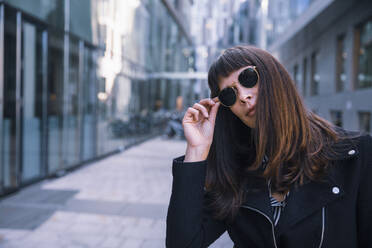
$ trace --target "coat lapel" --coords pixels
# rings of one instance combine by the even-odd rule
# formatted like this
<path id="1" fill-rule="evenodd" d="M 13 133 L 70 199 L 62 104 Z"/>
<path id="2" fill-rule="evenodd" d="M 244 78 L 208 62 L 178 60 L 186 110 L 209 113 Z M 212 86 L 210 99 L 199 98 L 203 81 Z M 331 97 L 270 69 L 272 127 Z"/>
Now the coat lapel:
<path id="1" fill-rule="evenodd" d="M 287 199 L 287 203 L 282 213 L 279 221 L 277 227 L 278 233 L 279 235 L 298 223 L 318 210 L 332 202 L 340 198 L 345 194 L 342 187 L 338 184 L 333 181 L 321 182 L 316 182 L 312 181 L 296 189 L 292 189 Z"/>
<path id="2" fill-rule="evenodd" d="M 337 175 L 337 171 L 332 169 L 324 181 L 320 182 L 311 181 L 297 188 L 292 188 L 287 199 L 286 207 L 282 213 L 277 226 L 278 235 L 285 232 L 290 228 L 296 224 L 328 204 L 343 197 L 345 193 L 343 188 L 344 184 L 342 175 Z M 245 199 L 242 205 L 243 208 L 252 208 L 261 212 L 266 215 L 273 221 L 273 211 L 270 202 L 269 193 L 266 180 L 256 176 L 252 176 L 248 181 L 246 188 L 246 192 Z M 358 155 L 358 151 L 355 145 L 349 140 L 332 145 L 335 152 L 333 159 L 329 163 L 336 163 L 341 161 L 350 159 Z"/>
<path id="3" fill-rule="evenodd" d="M 246 189 L 245 199 L 242 205 L 243 208 L 252 208 L 261 212 L 264 214 L 272 220 L 273 212 L 270 204 L 269 193 L 266 181 L 262 178 L 254 177 L 252 177 L 248 182 Z"/>
<path id="4" fill-rule="evenodd" d="M 334 148 L 337 153 L 334 158 L 334 161 L 330 161 L 331 165 L 331 168 L 327 176 L 324 181 L 320 182 L 311 181 L 297 188 L 292 188 L 287 199 L 287 203 L 282 213 L 277 226 L 277 231 L 278 235 L 285 232 L 292 227 L 310 215 L 326 206 L 332 202 L 345 196 L 343 175 L 338 174 L 334 167 L 336 166 L 340 166 L 343 161 L 354 157 L 359 154 L 356 146 L 349 144 L 341 143 L 334 146 Z"/>

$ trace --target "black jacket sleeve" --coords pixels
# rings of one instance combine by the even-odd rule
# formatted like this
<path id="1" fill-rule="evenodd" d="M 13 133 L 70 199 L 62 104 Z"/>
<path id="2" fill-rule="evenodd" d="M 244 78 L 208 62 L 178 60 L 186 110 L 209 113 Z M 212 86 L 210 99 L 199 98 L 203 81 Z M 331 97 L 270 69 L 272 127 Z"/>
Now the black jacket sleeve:
<path id="1" fill-rule="evenodd" d="M 357 209 L 358 219 L 358 247 L 372 247 L 372 184 L 372 137 L 368 135 L 363 137 L 361 148 L 362 159 L 364 168 L 362 168 L 361 177 L 359 188 Z"/>
<path id="2" fill-rule="evenodd" d="M 167 216 L 166 239 L 166 246 L 169 248 L 198 248 L 207 247 L 223 234 L 226 229 L 225 222 L 217 220 L 211 217 L 211 212 L 205 207 L 207 198 L 204 189 L 207 161 L 184 163 L 184 156 L 172 160 L 173 164 L 172 168 L 173 178 L 172 192 Z"/>

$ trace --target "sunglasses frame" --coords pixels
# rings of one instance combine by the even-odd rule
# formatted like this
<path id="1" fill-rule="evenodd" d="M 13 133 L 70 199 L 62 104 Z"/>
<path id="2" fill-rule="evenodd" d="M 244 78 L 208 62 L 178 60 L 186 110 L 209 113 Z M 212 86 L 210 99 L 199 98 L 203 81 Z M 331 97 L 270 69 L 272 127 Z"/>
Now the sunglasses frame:
<path id="1" fill-rule="evenodd" d="M 230 107 L 234 105 L 236 101 L 237 97 L 237 94 L 236 89 L 235 89 L 232 87 L 226 87 L 226 88 L 219 92 L 218 97 L 220 104 L 224 106 L 225 107 Z M 222 103 L 219 96 L 220 96 L 221 92 L 227 88 L 232 88 L 232 90 L 233 90 L 235 94 L 235 99 L 236 97 L 234 104 L 233 104 L 229 106 Z M 244 71 L 249 68 L 254 68 L 252 69 L 256 72 L 257 76 L 257 81 L 255 85 L 256 86 L 259 81 L 260 77 L 258 72 L 256 68 L 256 66 L 249 66 L 240 73 L 242 73 Z M 243 86 L 238 80 L 238 82 L 239 84 L 246 88 L 249 88 L 244 86 Z M 255 87 L 253 86 L 254 87 L 249 87 L 251 88 Z"/>

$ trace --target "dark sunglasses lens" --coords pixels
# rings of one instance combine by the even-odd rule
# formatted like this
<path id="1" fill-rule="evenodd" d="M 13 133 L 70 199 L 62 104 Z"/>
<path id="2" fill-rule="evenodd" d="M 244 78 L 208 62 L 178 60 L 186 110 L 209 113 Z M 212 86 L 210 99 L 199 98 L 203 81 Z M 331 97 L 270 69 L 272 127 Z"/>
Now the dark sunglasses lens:
<path id="1" fill-rule="evenodd" d="M 246 69 L 240 73 L 239 78 L 238 76 L 239 83 L 243 86 L 247 88 L 251 88 L 255 86 L 258 80 L 258 76 L 256 72 L 253 68 L 248 68 Z"/>
<path id="2" fill-rule="evenodd" d="M 224 88 L 220 93 L 218 97 L 221 103 L 226 106 L 231 106 L 235 103 L 236 99 L 236 95 L 234 90 L 231 88 Z"/>

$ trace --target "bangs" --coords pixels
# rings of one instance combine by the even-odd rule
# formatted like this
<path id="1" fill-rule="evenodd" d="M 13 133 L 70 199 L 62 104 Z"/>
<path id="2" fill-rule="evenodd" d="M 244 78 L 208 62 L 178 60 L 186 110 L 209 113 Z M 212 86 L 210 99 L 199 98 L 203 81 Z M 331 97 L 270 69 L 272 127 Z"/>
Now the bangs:
<path id="1" fill-rule="evenodd" d="M 247 54 L 241 49 L 233 48 L 235 49 L 228 49 L 224 51 L 210 67 L 208 74 L 208 84 L 211 91 L 211 98 L 218 96 L 219 91 L 218 83 L 220 78 L 228 77 L 231 73 L 241 68 L 252 64 L 247 57 Z"/>

